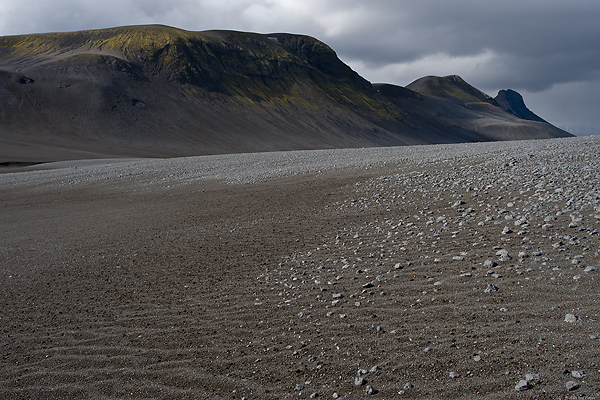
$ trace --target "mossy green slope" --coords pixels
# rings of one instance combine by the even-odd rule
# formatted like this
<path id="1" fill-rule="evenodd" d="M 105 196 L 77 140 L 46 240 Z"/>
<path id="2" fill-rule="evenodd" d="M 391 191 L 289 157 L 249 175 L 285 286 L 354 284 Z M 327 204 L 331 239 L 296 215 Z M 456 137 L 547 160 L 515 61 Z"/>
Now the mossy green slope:
<path id="1" fill-rule="evenodd" d="M 338 59 L 334 51 L 322 42 L 308 36 L 284 34 L 267 35 L 228 31 L 191 32 L 164 26 L 136 26 L 87 31 L 17 36 L 0 38 L 0 56 L 6 59 L 25 58 L 37 58 L 41 64 L 60 55 L 61 62 L 72 62 L 68 55 L 97 54 L 114 57 L 129 64 L 130 69 L 142 70 L 147 77 L 157 76 L 166 77 L 175 82 L 191 85 L 212 92 L 224 94 L 244 102 L 266 102 L 283 104 L 293 102 L 314 108 L 313 95 L 302 96 L 300 92 L 317 88 L 332 100 L 365 116 L 390 120 L 403 119 L 402 112 L 389 105 L 385 100 L 377 97 L 371 85 Z"/>

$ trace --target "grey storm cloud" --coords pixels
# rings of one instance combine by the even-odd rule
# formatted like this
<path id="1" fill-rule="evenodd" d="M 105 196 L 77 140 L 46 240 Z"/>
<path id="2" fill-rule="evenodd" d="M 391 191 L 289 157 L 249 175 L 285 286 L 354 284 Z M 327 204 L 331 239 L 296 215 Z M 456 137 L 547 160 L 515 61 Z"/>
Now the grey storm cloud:
<path id="1" fill-rule="evenodd" d="M 474 85 L 492 95 L 499 89 L 511 88 L 531 95 L 535 105 L 525 96 L 526 101 L 534 111 L 541 109 L 548 113 L 541 116 L 562 127 L 577 124 L 600 128 L 600 120 L 595 109 L 600 103 L 597 90 L 600 85 L 600 53 L 597 48 L 600 37 L 600 0 L 507 0 L 499 1 L 477 0 L 214 0 L 78 0 L 31 0 L 27 2 L 12 0 L 0 0 L 0 35 L 91 29 L 124 25 L 159 23 L 190 30 L 229 29 L 267 33 L 274 32 L 287 32 L 311 35 L 329 44 L 344 61 L 369 80 L 405 85 L 422 76 L 458 74 Z M 596 106 L 583 104 L 568 115 L 565 96 L 579 94 Z"/>

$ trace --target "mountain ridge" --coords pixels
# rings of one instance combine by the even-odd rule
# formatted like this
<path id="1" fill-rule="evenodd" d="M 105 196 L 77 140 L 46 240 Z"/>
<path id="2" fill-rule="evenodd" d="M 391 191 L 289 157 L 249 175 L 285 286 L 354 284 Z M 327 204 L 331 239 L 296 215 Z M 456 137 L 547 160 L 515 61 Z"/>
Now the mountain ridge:
<path id="1" fill-rule="evenodd" d="M 312 37 L 283 33 L 262 34 L 231 31 L 192 32 L 160 25 L 150 25 L 73 32 L 0 37 L 0 142 L 5 150 L 0 152 L 0 161 L 31 161 L 112 156 L 177 156 L 261 151 L 381 146 L 556 137 L 570 135 L 544 122 L 525 120 L 488 100 L 492 111 L 461 103 L 463 94 L 478 92 L 459 77 L 452 80 L 460 93 L 453 97 L 419 93 L 410 88 L 387 84 L 372 84 L 343 63 L 328 45 Z"/>
<path id="2" fill-rule="evenodd" d="M 449 75 L 444 77 L 430 76 L 423 77 L 407 85 L 407 88 L 420 93 L 449 99 L 459 104 L 463 105 L 467 103 L 478 102 L 485 102 L 497 106 L 498 105 L 493 98 L 470 85 L 458 75 Z"/>

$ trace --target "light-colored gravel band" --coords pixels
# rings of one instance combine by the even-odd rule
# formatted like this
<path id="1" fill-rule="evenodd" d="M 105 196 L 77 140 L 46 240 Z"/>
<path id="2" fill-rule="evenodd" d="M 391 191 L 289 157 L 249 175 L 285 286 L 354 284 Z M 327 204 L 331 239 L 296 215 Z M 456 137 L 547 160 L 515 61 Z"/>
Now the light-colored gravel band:
<path id="1" fill-rule="evenodd" d="M 422 164 L 449 163 L 460 161 L 488 159 L 503 162 L 508 159 L 533 154 L 558 160 L 562 157 L 589 152 L 600 155 L 600 138 L 595 136 L 544 140 L 475 143 L 442 145 L 300 151 L 203 156 L 166 159 L 121 159 L 74 161 L 44 164 L 33 167 L 31 171 L 0 175 L 0 187 L 5 188 L 31 186 L 68 186 L 120 180 L 133 180 L 142 185 L 175 185 L 214 179 L 230 183 L 249 183 L 303 174 L 322 173 L 344 169 L 376 167 L 391 163 L 406 162 Z"/>

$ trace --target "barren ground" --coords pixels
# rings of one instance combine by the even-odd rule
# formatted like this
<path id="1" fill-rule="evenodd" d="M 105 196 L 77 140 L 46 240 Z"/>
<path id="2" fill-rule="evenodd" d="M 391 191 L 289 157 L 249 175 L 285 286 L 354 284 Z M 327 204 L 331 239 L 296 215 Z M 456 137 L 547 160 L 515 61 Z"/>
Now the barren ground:
<path id="1" fill-rule="evenodd" d="M 441 399 L 600 398 L 599 313 L 600 140 L 593 137 L 539 141 L 320 152 L 286 153 L 209 158 L 60 164 L 49 170 L 24 170 L 0 175 L 0 329 L 0 397 L 15 399 L 189 399 L 414 398 Z M 522 380 L 529 381 L 521 392 L 514 387 Z"/>

